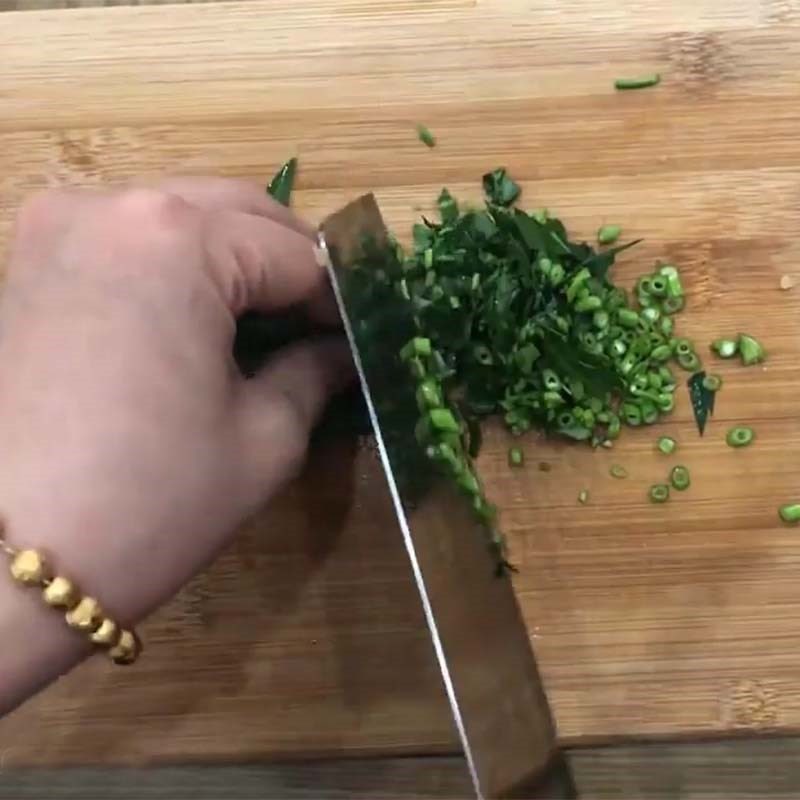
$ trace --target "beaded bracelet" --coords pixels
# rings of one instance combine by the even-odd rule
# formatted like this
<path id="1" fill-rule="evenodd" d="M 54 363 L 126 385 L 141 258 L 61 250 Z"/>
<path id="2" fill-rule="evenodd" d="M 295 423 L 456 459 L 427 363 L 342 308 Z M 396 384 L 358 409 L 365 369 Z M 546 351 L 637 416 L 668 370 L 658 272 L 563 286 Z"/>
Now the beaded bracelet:
<path id="1" fill-rule="evenodd" d="M 5 528 L 0 522 L 0 550 L 9 558 L 11 575 L 15 581 L 23 585 L 42 589 L 42 595 L 46 604 L 56 609 L 65 609 L 65 620 L 70 627 L 87 634 L 91 643 L 106 650 L 115 664 L 126 665 L 134 663 L 142 651 L 142 645 L 135 631 L 123 629 L 111 618 L 106 616 L 97 600 L 89 596 L 83 596 L 76 585 L 69 579 L 52 573 L 43 557 L 38 551 L 31 549 L 17 550 L 4 539 Z"/>

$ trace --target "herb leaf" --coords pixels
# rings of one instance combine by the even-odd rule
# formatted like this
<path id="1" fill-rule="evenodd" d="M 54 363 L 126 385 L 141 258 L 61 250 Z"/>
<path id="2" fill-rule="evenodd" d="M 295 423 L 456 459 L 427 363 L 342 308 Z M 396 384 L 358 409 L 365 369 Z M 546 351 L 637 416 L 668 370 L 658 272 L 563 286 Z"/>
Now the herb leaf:
<path id="1" fill-rule="evenodd" d="M 488 200 L 491 204 L 503 207 L 509 206 L 519 197 L 521 190 L 519 186 L 508 176 L 504 168 L 498 168 L 491 172 L 485 174 L 482 179 L 484 191 Z"/>
<path id="2" fill-rule="evenodd" d="M 283 205 L 289 206 L 298 162 L 297 158 L 293 157 L 283 164 L 274 176 L 268 185 L 266 192 Z"/>
<path id="3" fill-rule="evenodd" d="M 708 390 L 704 384 L 706 376 L 705 371 L 700 371 L 693 374 L 689 379 L 687 383 L 694 416 L 698 430 L 701 436 L 703 435 L 706 425 L 709 416 L 713 414 L 715 399 L 715 392 Z"/>

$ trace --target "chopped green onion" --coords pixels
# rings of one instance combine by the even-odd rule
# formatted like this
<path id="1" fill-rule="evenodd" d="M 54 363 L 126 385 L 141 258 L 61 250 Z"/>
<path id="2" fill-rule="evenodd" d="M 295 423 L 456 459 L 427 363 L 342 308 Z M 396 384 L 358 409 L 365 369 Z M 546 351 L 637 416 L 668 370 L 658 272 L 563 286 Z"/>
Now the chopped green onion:
<path id="1" fill-rule="evenodd" d="M 436 139 L 429 129 L 424 124 L 418 124 L 416 128 L 418 139 L 429 148 L 433 148 L 436 144 Z"/>
<path id="2" fill-rule="evenodd" d="M 726 441 L 729 446 L 736 448 L 748 446 L 754 440 L 755 434 L 752 428 L 745 426 L 736 426 L 727 432 Z"/>
<path id="3" fill-rule="evenodd" d="M 655 73 L 650 75 L 630 78 L 619 78 L 614 81 L 614 87 L 618 90 L 622 91 L 627 90 L 634 90 L 652 87 L 660 84 L 661 78 L 659 74 Z"/>
<path id="4" fill-rule="evenodd" d="M 660 504 L 665 502 L 669 499 L 670 491 L 669 485 L 665 484 L 655 484 L 650 487 L 648 494 L 651 502 Z"/>
<path id="5" fill-rule="evenodd" d="M 623 479 L 627 478 L 629 474 L 627 470 L 622 466 L 618 464 L 612 464 L 609 470 L 609 474 L 613 477 L 617 479 Z"/>
<path id="6" fill-rule="evenodd" d="M 781 519 L 785 522 L 791 524 L 796 524 L 800 522 L 800 503 L 794 503 L 790 504 L 787 504 L 780 507 L 778 512 Z"/>
<path id="7" fill-rule="evenodd" d="M 672 468 L 670 475 L 670 481 L 674 489 L 681 491 L 685 490 L 691 485 L 691 480 L 689 471 L 685 466 L 679 465 Z"/>
<path id="8" fill-rule="evenodd" d="M 663 454 L 668 455 L 672 454 L 675 450 L 677 446 L 676 440 L 668 436 L 663 436 L 658 439 L 657 444 L 658 448 Z"/>
<path id="9" fill-rule="evenodd" d="M 745 334 L 739 334 L 738 341 L 738 347 L 742 363 L 746 366 L 750 366 L 762 362 L 765 358 L 765 354 L 763 346 L 752 336 Z"/>
<path id="10" fill-rule="evenodd" d="M 508 462 L 510 466 L 515 467 L 523 466 L 524 461 L 524 454 L 521 448 L 517 447 L 511 447 L 508 452 Z"/>
<path id="11" fill-rule="evenodd" d="M 579 503 L 584 504 L 588 503 L 589 497 L 589 493 L 587 489 L 582 489 L 578 495 L 578 499 Z"/>
<path id="12" fill-rule="evenodd" d="M 713 392 L 717 392 L 721 389 L 723 382 L 722 378 L 718 375 L 714 374 L 708 374 L 702 379 L 703 387 L 709 391 Z"/>
<path id="13" fill-rule="evenodd" d="M 622 231 L 620 225 L 608 224 L 600 228 L 597 233 L 597 240 L 599 244 L 604 245 L 613 244 L 619 237 Z"/>
<path id="14" fill-rule="evenodd" d="M 739 350 L 739 344 L 737 340 L 727 339 L 717 339 L 712 342 L 711 348 L 720 358 L 731 358 L 737 354 Z"/>

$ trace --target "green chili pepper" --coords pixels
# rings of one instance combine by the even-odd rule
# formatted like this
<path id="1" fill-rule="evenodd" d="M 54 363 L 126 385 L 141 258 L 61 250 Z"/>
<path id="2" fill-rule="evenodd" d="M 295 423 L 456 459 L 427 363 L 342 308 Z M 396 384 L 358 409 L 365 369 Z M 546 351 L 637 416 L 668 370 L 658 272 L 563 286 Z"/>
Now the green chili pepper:
<path id="1" fill-rule="evenodd" d="M 283 164 L 269 183 L 267 187 L 267 193 L 284 206 L 289 206 L 298 162 L 295 156 Z"/>
<path id="2" fill-rule="evenodd" d="M 524 460 L 524 452 L 518 447 L 511 447 L 508 452 L 508 462 L 510 466 L 515 467 L 523 466 Z"/>
<path id="3" fill-rule="evenodd" d="M 604 245 L 614 244 L 622 233 L 620 225 L 610 224 L 602 226 L 597 233 L 597 240 L 599 244 Z"/>
<path id="4" fill-rule="evenodd" d="M 754 439 L 755 435 L 753 428 L 745 426 L 736 426 L 727 432 L 726 441 L 728 445 L 735 448 L 744 447 L 750 445 Z"/>
<path id="5" fill-rule="evenodd" d="M 796 524 L 800 522 L 800 503 L 785 504 L 779 508 L 779 512 L 780 519 L 789 524 Z"/>
<path id="6" fill-rule="evenodd" d="M 650 292 L 654 297 L 661 298 L 665 297 L 667 294 L 667 281 L 664 275 L 656 274 L 651 278 L 650 285 Z"/>
<path id="7" fill-rule="evenodd" d="M 663 436 L 658 439 L 657 444 L 658 448 L 663 454 L 668 455 L 672 454 L 675 450 L 677 446 L 676 440 L 668 436 Z"/>
<path id="8" fill-rule="evenodd" d="M 421 411 L 442 406 L 443 402 L 442 394 L 438 385 L 433 379 L 428 378 L 424 380 L 418 385 L 416 395 L 418 405 Z"/>
<path id="9" fill-rule="evenodd" d="M 742 363 L 746 366 L 750 366 L 762 362 L 765 358 L 765 354 L 763 346 L 753 337 L 747 334 L 739 334 L 738 341 L 738 348 Z"/>
<path id="10" fill-rule="evenodd" d="M 661 80 L 660 75 L 656 73 L 651 75 L 629 78 L 619 78 L 614 81 L 614 85 L 617 90 L 633 90 L 646 88 L 658 85 Z"/>
<path id="11" fill-rule="evenodd" d="M 620 325 L 626 328 L 635 328 L 639 321 L 639 315 L 631 309 L 622 308 L 617 311 L 617 320 Z"/>
<path id="12" fill-rule="evenodd" d="M 609 474 L 613 477 L 617 479 L 626 479 L 629 475 L 628 471 L 622 466 L 618 464 L 612 464 L 609 470 Z"/>
<path id="13" fill-rule="evenodd" d="M 426 357 L 431 355 L 432 348 L 430 339 L 423 337 L 415 337 L 406 344 L 400 351 L 400 356 L 403 361 L 409 361 L 414 358 L 419 356 Z"/>
<path id="14" fill-rule="evenodd" d="M 714 374 L 707 374 L 703 379 L 702 383 L 704 388 L 712 392 L 717 392 L 721 389 L 723 382 L 722 378 L 718 375 Z"/>
<path id="15" fill-rule="evenodd" d="M 428 128 L 422 124 L 418 124 L 416 128 L 418 139 L 429 148 L 433 148 L 436 144 L 436 139 Z"/>
<path id="16" fill-rule="evenodd" d="M 685 303 L 683 296 L 672 296 L 668 295 L 663 301 L 662 308 L 663 313 L 670 315 L 683 310 Z"/>
<path id="17" fill-rule="evenodd" d="M 669 499 L 670 491 L 669 485 L 665 484 L 655 484 L 650 487 L 648 494 L 650 501 L 654 503 L 664 503 Z"/>
<path id="18" fill-rule="evenodd" d="M 691 484 L 691 480 L 689 471 L 685 466 L 679 465 L 672 468 L 670 475 L 670 481 L 672 485 L 676 490 L 683 491 L 687 489 Z"/>
<path id="19" fill-rule="evenodd" d="M 739 352 L 739 343 L 737 340 L 729 339 L 717 339 L 712 342 L 711 348 L 720 358 L 731 358 Z"/>
<path id="20" fill-rule="evenodd" d="M 694 372 L 701 368 L 702 364 L 698 356 L 694 351 L 686 354 L 682 353 L 677 357 L 678 363 L 682 369 L 692 372 Z"/>
<path id="21" fill-rule="evenodd" d="M 671 357 L 672 353 L 671 348 L 665 344 L 657 347 L 652 351 L 650 355 L 653 360 L 659 362 L 665 362 Z"/>
<path id="22" fill-rule="evenodd" d="M 442 408 L 435 408 L 430 410 L 428 416 L 431 426 L 434 430 L 457 433 L 460 432 L 460 427 L 452 412 L 448 409 Z"/>

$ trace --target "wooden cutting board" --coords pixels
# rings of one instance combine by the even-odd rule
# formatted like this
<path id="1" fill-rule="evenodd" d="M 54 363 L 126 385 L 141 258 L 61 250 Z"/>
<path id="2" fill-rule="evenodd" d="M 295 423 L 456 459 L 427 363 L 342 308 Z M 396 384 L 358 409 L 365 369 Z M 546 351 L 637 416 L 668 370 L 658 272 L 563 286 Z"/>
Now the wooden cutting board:
<path id="1" fill-rule="evenodd" d="M 577 233 L 589 237 L 601 222 L 616 222 L 646 242 L 624 258 L 615 275 L 626 284 L 662 257 L 682 267 L 689 301 L 678 328 L 703 346 L 714 337 L 746 330 L 764 339 L 771 357 L 762 369 L 720 364 L 726 383 L 705 438 L 694 431 L 686 398 L 661 430 L 681 442 L 674 460 L 654 452 L 655 430 L 628 431 L 611 453 L 526 439 L 528 468 L 512 472 L 505 464 L 508 437 L 491 429 L 480 468 L 501 508 L 519 571 L 516 586 L 562 738 L 571 743 L 644 735 L 675 736 L 800 727 L 800 532 L 778 524 L 777 505 L 800 498 L 800 247 L 795 243 L 800 214 L 800 5 L 786 0 L 396 0 L 259 0 L 215 5 L 0 14 L 0 237 L 7 242 L 15 209 L 27 192 L 64 182 L 91 185 L 162 173 L 220 173 L 265 179 L 291 153 L 302 161 L 297 208 L 316 220 L 362 190 L 375 189 L 392 227 L 403 233 L 445 184 L 458 196 L 478 200 L 480 173 L 503 164 L 523 183 L 526 204 L 551 207 Z M 140 667 L 123 672 L 90 662 L 0 724 L 2 764 L 217 759 L 353 753 L 441 752 L 456 748 L 452 728 L 400 540 L 383 505 L 385 488 L 373 453 L 344 443 L 315 454 L 306 475 L 243 533 L 225 556 L 144 627 L 150 648 Z M 692 468 L 692 489 L 663 507 L 648 504 L 645 491 L 677 461 Z M 665 76 L 660 88 L 615 94 L 613 77 L 657 70 Z M 725 447 L 724 433 L 734 422 L 754 425 L 759 440 L 747 451 Z M 415 139 L 414 124 L 426 122 L 440 142 L 430 151 Z M 631 477 L 616 482 L 607 475 L 612 461 L 627 466 Z M 797 278 L 797 290 L 778 289 L 783 274 Z M 575 500 L 583 487 L 592 493 L 587 507 Z"/>

